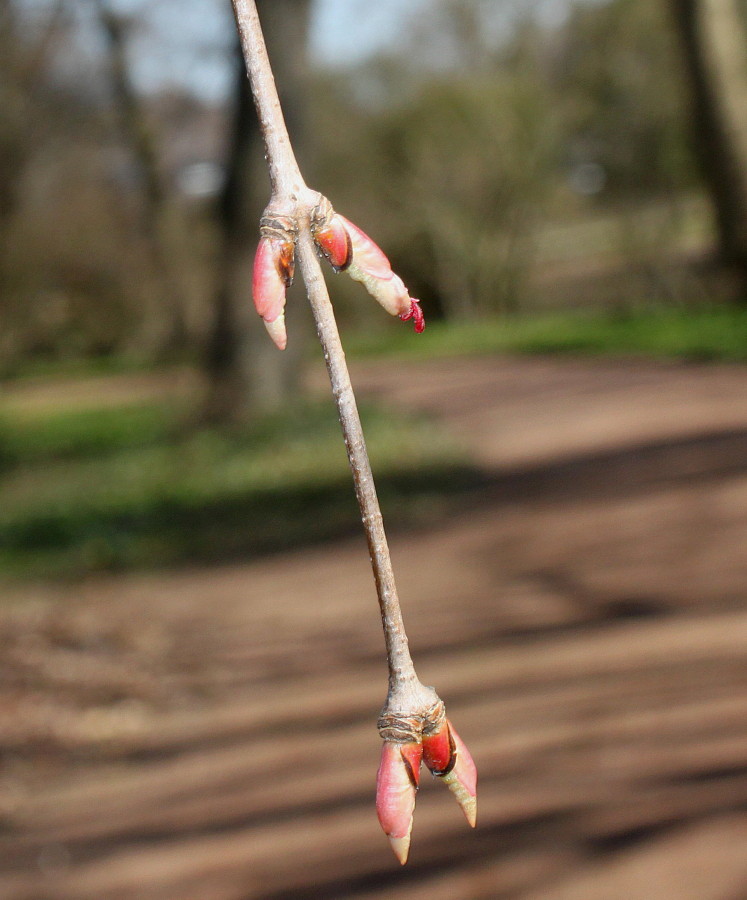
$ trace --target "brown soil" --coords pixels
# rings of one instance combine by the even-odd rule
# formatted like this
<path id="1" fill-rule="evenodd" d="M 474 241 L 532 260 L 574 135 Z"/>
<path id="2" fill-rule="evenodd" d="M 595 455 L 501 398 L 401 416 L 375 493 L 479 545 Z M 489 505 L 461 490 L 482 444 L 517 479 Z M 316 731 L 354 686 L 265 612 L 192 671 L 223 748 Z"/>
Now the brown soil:
<path id="1" fill-rule="evenodd" d="M 353 378 L 371 392 L 441 416 L 488 471 L 488 486 L 472 507 L 417 533 L 401 533 L 392 522 L 393 552 L 413 650 L 423 680 L 436 685 L 477 760 L 481 779 L 478 829 L 470 832 L 447 791 L 427 778 L 418 800 L 411 861 L 398 867 L 375 820 L 372 792 L 379 749 L 375 720 L 385 691 L 381 638 L 363 538 L 245 565 L 27 589 L 0 610 L 0 746 L 0 896 L 5 900 L 165 900 L 311 900 L 317 898 L 592 900 L 744 900 L 747 890 L 747 369 L 645 363 L 486 359 L 405 366 L 357 366 Z"/>

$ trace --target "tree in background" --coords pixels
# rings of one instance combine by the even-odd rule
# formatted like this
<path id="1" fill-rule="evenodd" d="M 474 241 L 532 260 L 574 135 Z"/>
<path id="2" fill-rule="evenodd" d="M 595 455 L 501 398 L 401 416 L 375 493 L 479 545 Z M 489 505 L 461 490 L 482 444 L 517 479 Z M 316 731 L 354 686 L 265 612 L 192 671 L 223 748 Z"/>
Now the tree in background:
<path id="1" fill-rule="evenodd" d="M 642 196 L 660 196 L 689 189 L 694 181 L 692 163 L 687 148 L 686 109 L 676 37 L 663 5 L 647 0 L 613 0 L 605 4 L 577 5 L 550 50 L 549 73 L 556 102 L 555 108 L 564 148 L 564 165 L 569 169 L 590 164 L 600 167 L 604 180 L 593 195 L 605 201 L 639 202 Z"/>
<path id="2" fill-rule="evenodd" d="M 130 23 L 112 14 L 104 0 L 90 0 L 86 4 L 56 3 L 52 7 L 0 0 L 0 276 L 4 326 L 0 335 L 0 363 L 4 375 L 12 374 L 24 362 L 41 359 L 76 359 L 125 354 L 147 362 L 182 335 L 176 327 L 185 295 L 181 274 L 191 281 L 204 261 L 192 252 L 185 267 L 183 242 L 174 242 L 174 189 L 158 165 L 163 149 L 161 129 L 149 130 L 154 117 L 151 98 L 134 93 L 125 45 Z M 85 52 L 93 27 L 109 33 L 104 52 Z"/>
<path id="3" fill-rule="evenodd" d="M 393 261 L 429 311 L 455 320 L 515 309 L 522 301 L 535 228 L 551 187 L 554 169 L 556 130 L 549 91 L 537 59 L 542 37 L 530 22 L 522 32 L 522 53 L 516 53 L 510 30 L 500 38 L 487 27 L 494 13 L 490 4 L 463 5 L 450 0 L 438 3 L 415 27 L 415 35 L 405 50 L 361 66 L 349 82 L 359 86 L 356 93 L 340 78 L 336 84 L 323 84 L 317 98 L 315 121 L 321 122 L 319 132 L 331 136 L 319 158 L 320 184 L 337 204 L 346 203 L 360 221 L 383 237 Z"/>
<path id="4" fill-rule="evenodd" d="M 297 339 L 285 353 L 278 353 L 267 340 L 264 327 L 252 308 L 249 290 L 254 252 L 259 236 L 257 224 L 266 200 L 266 177 L 262 165 L 262 145 L 243 61 L 236 52 L 234 102 L 227 156 L 227 174 L 218 209 L 220 248 L 214 310 L 207 344 L 206 365 L 208 387 L 203 416 L 212 421 L 241 421 L 257 410 L 278 405 L 298 389 L 303 342 Z M 311 0 L 265 0 L 258 4 L 269 51 L 277 77 L 289 129 L 303 159 L 304 134 L 303 121 L 304 99 L 308 91 L 309 74 L 304 50 L 308 43 Z"/>
<path id="5" fill-rule="evenodd" d="M 718 230 L 720 255 L 723 262 L 736 268 L 747 278 L 747 35 L 744 6 L 736 0 L 669 0 L 680 37 L 690 85 L 695 143 L 704 177 L 712 198 Z"/>
<path id="6" fill-rule="evenodd" d="M 186 305 L 187 280 L 182 276 L 176 238 L 179 223 L 172 197 L 166 187 L 159 162 L 157 138 L 150 123 L 146 107 L 134 87 L 128 62 L 128 38 L 134 22 L 114 10 L 107 0 L 94 0 L 97 17 L 106 40 L 111 89 L 121 132 L 137 177 L 141 201 L 138 229 L 144 239 L 146 252 L 157 288 L 148 314 L 145 318 L 141 339 L 152 354 L 167 357 L 184 349 L 187 340 Z"/>
<path id="7" fill-rule="evenodd" d="M 14 0 L 0 0 L 0 146 L 0 232 L 4 233 L 7 222 L 17 209 L 24 170 L 34 151 L 32 132 L 36 123 L 31 111 L 34 100 L 38 98 L 40 83 L 43 79 L 44 64 L 62 23 L 62 3 L 55 4 L 47 18 L 29 40 Z"/>
<path id="8" fill-rule="evenodd" d="M 19 288 L 16 283 L 19 279 L 18 264 L 14 257 L 13 224 L 22 202 L 25 174 L 40 151 L 40 136 L 45 130 L 43 109 L 48 108 L 50 97 L 45 89 L 46 62 L 65 27 L 64 12 L 62 2 L 55 3 L 45 18 L 32 30 L 26 28 L 20 11 L 13 0 L 0 0 L 0 301 L 5 333 L 0 343 L 3 364 L 8 365 L 8 358 L 13 352 L 9 346 L 18 319 L 23 318 L 18 305 L 13 301 Z"/>

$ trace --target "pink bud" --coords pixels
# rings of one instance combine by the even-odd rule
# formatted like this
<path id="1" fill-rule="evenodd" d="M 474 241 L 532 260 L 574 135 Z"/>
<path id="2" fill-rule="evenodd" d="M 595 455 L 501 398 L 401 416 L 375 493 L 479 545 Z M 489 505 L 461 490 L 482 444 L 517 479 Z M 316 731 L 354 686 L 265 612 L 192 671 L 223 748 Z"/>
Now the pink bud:
<path id="1" fill-rule="evenodd" d="M 450 763 L 451 767 L 443 774 L 434 771 L 443 781 L 454 795 L 470 825 L 475 828 L 477 807 L 476 795 L 477 783 L 477 773 L 475 764 L 465 744 L 447 720 L 446 724 L 448 728 L 453 748 L 453 757 Z"/>
<path id="2" fill-rule="evenodd" d="M 326 245 L 320 242 L 318 233 L 317 241 L 333 264 L 343 258 L 342 249 L 342 239 L 339 232 L 339 223 L 343 225 L 349 241 L 351 252 L 346 256 L 348 273 L 353 279 L 362 283 L 370 294 L 391 314 L 406 320 L 413 318 L 416 332 L 421 333 L 425 326 L 424 318 L 417 301 L 410 297 L 407 289 L 401 279 L 393 272 L 388 258 L 373 240 L 354 224 L 339 214 L 334 214 L 328 229 L 331 233 L 325 236 Z M 344 264 L 336 268 L 345 268 Z"/>
<path id="3" fill-rule="evenodd" d="M 257 311 L 262 318 L 272 339 L 281 350 L 285 348 L 287 340 L 284 317 L 284 310 L 286 299 L 286 289 L 292 282 L 294 270 L 294 244 L 279 237 L 262 236 L 258 245 L 254 261 L 253 278 L 253 298 Z"/>
<path id="4" fill-rule="evenodd" d="M 379 821 L 391 844 L 393 851 L 402 865 L 406 862 L 409 850 L 416 794 L 419 782 L 419 774 L 423 751 L 420 743 L 400 743 L 384 741 L 380 765 L 377 776 L 376 807 Z"/>

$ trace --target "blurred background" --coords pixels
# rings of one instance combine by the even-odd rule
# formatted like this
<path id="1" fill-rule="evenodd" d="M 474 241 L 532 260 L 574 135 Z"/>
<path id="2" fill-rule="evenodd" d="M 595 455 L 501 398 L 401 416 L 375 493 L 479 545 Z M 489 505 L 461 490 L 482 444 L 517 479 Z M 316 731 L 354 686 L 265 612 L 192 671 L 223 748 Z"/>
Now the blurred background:
<path id="1" fill-rule="evenodd" d="M 435 683 L 481 769 L 482 824 L 468 835 L 445 794 L 425 785 L 419 798 L 411 863 L 396 870 L 372 811 L 378 747 L 374 724 L 384 691 L 383 650 L 365 549 L 339 430 L 301 284 L 289 291 L 289 350 L 277 353 L 251 305 L 251 266 L 269 182 L 228 0 L 0 0 L 0 753 L 0 894 L 5 898 L 534 898 L 747 898 L 747 236 L 747 2 L 734 0 L 259 0 L 258 5 L 292 138 L 307 181 L 379 242 L 427 315 L 422 337 L 382 312 L 352 280 L 330 275 L 330 286 L 359 398 L 415 653 L 425 683 Z"/>

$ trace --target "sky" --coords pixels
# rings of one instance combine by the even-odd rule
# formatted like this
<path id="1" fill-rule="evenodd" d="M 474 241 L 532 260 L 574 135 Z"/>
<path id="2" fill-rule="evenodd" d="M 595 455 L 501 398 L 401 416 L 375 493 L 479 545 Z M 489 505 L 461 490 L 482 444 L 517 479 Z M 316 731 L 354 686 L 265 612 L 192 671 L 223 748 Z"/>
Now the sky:
<path id="1" fill-rule="evenodd" d="M 318 59 L 326 63 L 350 64 L 376 52 L 401 35 L 408 21 L 427 9 L 432 0 L 376 0 L 317 0 L 311 38 L 312 50 Z M 568 13 L 573 0 L 503 0 L 503 4 L 520 13 L 523 8 L 535 8 L 536 14 L 548 24 L 559 24 Z M 471 0 L 462 0 L 467 5 Z"/>
<path id="2" fill-rule="evenodd" d="M 230 0 L 108 0 L 114 8 L 124 13 L 135 13 L 148 24 L 137 30 L 132 48 L 133 74 L 138 87 L 147 93 L 172 83 L 187 88 L 207 100 L 221 100 L 229 90 L 232 76 L 230 51 L 233 45 L 234 35 Z M 343 66 L 358 62 L 406 38 L 418 16 L 424 15 L 433 0 L 314 0 L 310 41 L 312 57 L 324 65 Z M 560 23 L 574 0 L 491 0 L 517 13 L 533 8 L 548 24 Z M 79 1 L 75 6 L 86 36 L 83 43 L 92 60 L 102 51 L 100 37 L 92 17 L 92 6 Z M 25 0 L 28 6 L 45 7 L 51 0 Z M 580 2 L 603 2 L 603 0 L 580 0 Z M 466 5 L 476 0 L 462 0 Z"/>
<path id="3" fill-rule="evenodd" d="M 228 91 L 232 76 L 229 53 L 233 40 L 234 28 L 230 0 L 198 0 L 197 4 L 182 3 L 178 30 L 173 28 L 173 5 L 163 3 L 159 14 L 157 5 L 148 0 L 111 0 L 121 8 L 150 6 L 150 14 L 155 27 L 148 42 L 167 41 L 161 53 L 144 52 L 138 53 L 137 80 L 142 88 L 147 90 L 168 79 L 187 85 L 198 94 L 208 99 L 217 99 Z M 395 41 L 402 32 L 408 18 L 427 8 L 433 0 L 375 0 L 313 0 L 310 51 L 315 60 L 325 65 L 349 65 L 366 58 Z M 212 50 L 197 61 L 186 48 L 201 43 Z"/>
<path id="4" fill-rule="evenodd" d="M 396 0 L 378 0 L 374 4 L 368 0 L 316 0 L 311 36 L 311 50 L 315 57 L 326 64 L 344 65 L 357 62 L 385 47 L 400 35 L 407 19 L 416 15 L 429 5 L 430 0 L 410 0 L 406 3 Z"/>

